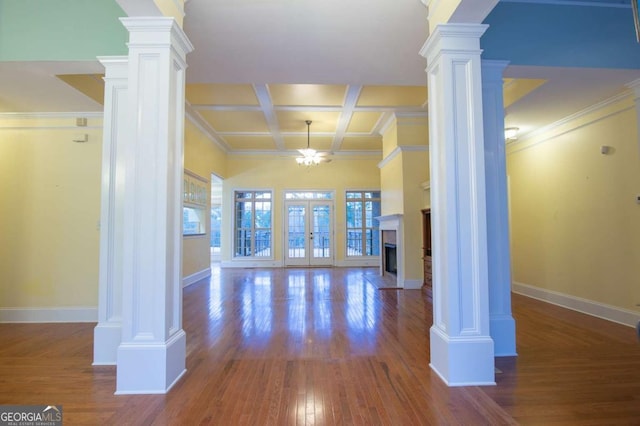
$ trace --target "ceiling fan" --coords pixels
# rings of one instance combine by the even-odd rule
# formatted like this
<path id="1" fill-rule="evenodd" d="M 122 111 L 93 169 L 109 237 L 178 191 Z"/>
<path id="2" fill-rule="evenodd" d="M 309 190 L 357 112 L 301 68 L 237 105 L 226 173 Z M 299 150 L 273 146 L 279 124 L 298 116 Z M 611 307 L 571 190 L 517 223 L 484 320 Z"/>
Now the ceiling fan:
<path id="1" fill-rule="evenodd" d="M 317 165 L 323 162 L 329 162 L 332 160 L 326 157 L 327 153 L 318 152 L 314 149 L 310 148 L 310 126 L 312 122 L 311 120 L 306 120 L 305 122 L 307 125 L 307 148 L 298 150 L 302 156 L 296 157 L 296 161 L 298 165 L 302 165 L 306 166 Z"/>

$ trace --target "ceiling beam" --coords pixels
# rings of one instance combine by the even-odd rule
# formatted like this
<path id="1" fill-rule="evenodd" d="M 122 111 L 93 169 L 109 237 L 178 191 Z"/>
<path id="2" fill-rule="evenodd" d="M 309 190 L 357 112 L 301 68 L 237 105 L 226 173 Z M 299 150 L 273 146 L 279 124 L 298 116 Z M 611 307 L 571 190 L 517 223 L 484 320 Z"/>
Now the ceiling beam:
<path id="1" fill-rule="evenodd" d="M 349 124 L 351 120 L 359 96 L 362 89 L 362 85 L 350 85 L 347 90 L 343 104 L 343 107 L 336 127 L 336 131 L 331 148 L 331 152 L 335 152 L 339 150 L 341 146 Z"/>

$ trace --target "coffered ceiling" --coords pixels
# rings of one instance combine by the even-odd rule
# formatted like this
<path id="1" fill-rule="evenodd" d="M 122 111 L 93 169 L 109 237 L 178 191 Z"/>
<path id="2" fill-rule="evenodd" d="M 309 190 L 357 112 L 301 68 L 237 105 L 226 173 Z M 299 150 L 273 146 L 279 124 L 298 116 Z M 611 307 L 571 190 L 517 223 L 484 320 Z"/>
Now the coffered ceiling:
<path id="1" fill-rule="evenodd" d="M 427 87 L 421 86 L 327 85 L 317 84 L 235 84 L 196 83 L 187 85 L 186 98 L 192 109 L 202 120 L 210 133 L 230 151 L 257 151 L 261 152 L 292 151 L 307 147 L 307 131 L 306 120 L 312 120 L 310 144 L 312 148 L 333 153 L 342 152 L 379 152 L 381 148 L 380 129 L 393 114 L 418 114 L 426 116 Z"/>

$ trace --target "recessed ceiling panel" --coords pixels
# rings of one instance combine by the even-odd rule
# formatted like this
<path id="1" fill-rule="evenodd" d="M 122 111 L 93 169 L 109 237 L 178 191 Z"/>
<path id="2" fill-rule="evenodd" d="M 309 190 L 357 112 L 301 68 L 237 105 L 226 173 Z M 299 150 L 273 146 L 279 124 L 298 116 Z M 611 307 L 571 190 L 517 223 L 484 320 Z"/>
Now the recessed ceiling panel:
<path id="1" fill-rule="evenodd" d="M 318 132 L 335 132 L 340 114 L 339 112 L 315 112 L 293 111 L 277 111 L 276 114 L 281 132 L 307 132 L 307 126 L 304 120 L 313 120 L 310 129 L 311 133 Z"/>
<path id="2" fill-rule="evenodd" d="M 186 99 L 192 105 L 246 105 L 255 106 L 259 105 L 257 98 L 251 84 L 206 84 L 196 83 L 196 84 L 186 84 Z"/>
<path id="3" fill-rule="evenodd" d="M 103 105 L 104 103 L 104 82 L 102 74 L 65 74 L 55 76 L 80 92 L 97 102 Z"/>
<path id="4" fill-rule="evenodd" d="M 232 150 L 251 150 L 262 151 L 275 150 L 276 148 L 275 141 L 269 136 L 261 136 L 238 135 L 239 136 L 231 135 L 225 135 L 224 138 Z"/>
<path id="5" fill-rule="evenodd" d="M 342 142 L 341 147 L 341 151 L 378 151 L 382 149 L 382 136 L 372 136 L 370 137 L 345 137 Z"/>
<path id="6" fill-rule="evenodd" d="M 268 132 L 269 130 L 262 112 L 254 111 L 220 111 L 202 110 L 198 113 L 218 132 Z"/>
<path id="7" fill-rule="evenodd" d="M 427 89 L 425 82 L 425 86 L 363 86 L 356 106 L 380 106 L 397 107 L 401 106 L 420 107 L 427 101 Z"/>
<path id="8" fill-rule="evenodd" d="M 381 112 L 356 112 L 352 114 L 351 120 L 347 128 L 347 133 L 359 132 L 371 133 L 374 127 L 379 120 L 382 114 Z"/>
<path id="9" fill-rule="evenodd" d="M 294 84 L 270 84 L 269 89 L 272 101 L 275 106 L 342 106 L 345 96 L 347 86 L 343 85 Z"/>
<path id="10" fill-rule="evenodd" d="M 333 139 L 332 137 L 324 136 L 315 136 L 311 135 L 309 142 L 310 148 L 320 151 L 328 151 L 330 150 Z M 291 150 L 302 149 L 307 147 L 307 136 L 285 136 L 284 139 L 285 149 Z"/>

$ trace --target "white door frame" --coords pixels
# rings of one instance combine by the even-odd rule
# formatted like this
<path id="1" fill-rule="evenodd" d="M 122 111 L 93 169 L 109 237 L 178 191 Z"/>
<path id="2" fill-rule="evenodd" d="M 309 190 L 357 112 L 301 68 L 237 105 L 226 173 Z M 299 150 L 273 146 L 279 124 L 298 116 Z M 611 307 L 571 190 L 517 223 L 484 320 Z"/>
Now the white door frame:
<path id="1" fill-rule="evenodd" d="M 334 246 L 334 201 L 327 199 L 291 199 L 285 200 L 284 207 L 283 243 L 284 250 L 283 257 L 285 266 L 333 266 L 335 255 Z M 314 238 L 313 233 L 313 210 L 315 206 L 328 206 L 330 215 L 329 222 L 329 227 L 330 243 L 328 248 L 329 252 L 329 257 L 315 256 L 313 246 Z M 294 205 L 303 206 L 305 209 L 304 232 L 305 240 L 304 249 L 305 253 L 304 257 L 295 258 L 290 256 L 289 241 L 289 207 Z"/>

